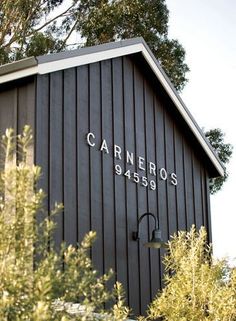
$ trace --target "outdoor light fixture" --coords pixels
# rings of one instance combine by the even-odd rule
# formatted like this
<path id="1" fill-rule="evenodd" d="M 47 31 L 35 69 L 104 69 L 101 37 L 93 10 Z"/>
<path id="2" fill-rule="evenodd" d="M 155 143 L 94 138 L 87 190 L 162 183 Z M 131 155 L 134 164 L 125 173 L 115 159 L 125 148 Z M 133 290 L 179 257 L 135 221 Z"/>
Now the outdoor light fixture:
<path id="1" fill-rule="evenodd" d="M 139 234 L 139 226 L 142 220 L 145 216 L 152 216 L 155 222 L 155 227 L 153 231 L 152 232 L 152 236 L 151 240 L 144 244 L 145 246 L 150 248 L 154 248 L 159 249 L 157 248 L 165 247 L 165 242 L 163 242 L 161 234 L 161 230 L 159 228 L 158 220 L 156 216 L 154 214 L 150 213 L 145 213 L 139 218 L 138 223 L 138 230 L 133 232 L 132 235 L 134 241 L 138 241 L 140 239 Z"/>

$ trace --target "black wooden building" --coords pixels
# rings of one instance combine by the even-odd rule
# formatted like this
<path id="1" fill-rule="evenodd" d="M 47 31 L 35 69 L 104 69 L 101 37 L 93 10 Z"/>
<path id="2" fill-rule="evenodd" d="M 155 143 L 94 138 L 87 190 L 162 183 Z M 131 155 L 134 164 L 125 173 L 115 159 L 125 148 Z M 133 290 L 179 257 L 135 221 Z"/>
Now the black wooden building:
<path id="1" fill-rule="evenodd" d="M 27 59 L 0 67 L 0 134 L 4 132 L 6 127 L 13 127 L 19 133 L 24 124 L 30 124 L 34 131 L 33 159 L 43 170 L 41 185 L 48 196 L 46 205 L 50 210 L 54 205 L 55 201 L 64 203 L 64 213 L 57 218 L 58 227 L 55 236 L 56 245 L 64 240 L 68 243 L 76 244 L 88 230 L 96 230 L 98 237 L 91 253 L 94 264 L 101 273 L 113 267 L 117 279 L 122 282 L 126 291 L 128 303 L 136 314 L 143 313 L 147 305 L 160 287 L 162 270 L 161 257 L 163 250 L 149 249 L 143 246 L 153 228 L 151 220 L 144 220 L 140 226 L 140 243 L 132 241 L 132 231 L 136 230 L 138 218 L 145 212 L 150 212 L 158 217 L 164 240 L 168 240 L 170 235 L 179 230 L 186 230 L 193 224 L 206 227 L 211 239 L 211 226 L 208 179 L 223 174 L 223 168 L 193 118 L 142 38 L 134 39 L 67 52 Z"/>

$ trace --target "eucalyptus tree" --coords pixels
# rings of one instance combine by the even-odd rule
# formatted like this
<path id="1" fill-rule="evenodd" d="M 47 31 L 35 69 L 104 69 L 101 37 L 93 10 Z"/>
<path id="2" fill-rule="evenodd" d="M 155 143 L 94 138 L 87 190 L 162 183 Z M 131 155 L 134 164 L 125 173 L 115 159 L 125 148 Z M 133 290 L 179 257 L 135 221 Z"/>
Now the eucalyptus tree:
<path id="1" fill-rule="evenodd" d="M 178 40 L 168 37 L 168 24 L 169 12 L 164 0 L 49 0 L 0 0 L 0 65 L 30 56 L 34 56 L 87 46 L 134 37 L 142 36 L 145 40 L 178 91 L 183 89 L 187 81 L 186 73 L 190 70 L 185 61 L 185 50 Z M 232 153 L 232 147 L 221 140 L 222 152 L 218 155 L 223 163 L 227 163 Z M 223 183 L 228 178 L 225 170 L 225 176 L 214 181 L 211 185 L 211 192 L 213 193 L 220 189 Z M 213 147 L 218 145 L 214 131 L 208 131 L 207 135 Z M 80 42 L 73 42 L 73 35 L 79 35 Z M 218 133 L 223 137 L 223 133 L 218 129 Z"/>

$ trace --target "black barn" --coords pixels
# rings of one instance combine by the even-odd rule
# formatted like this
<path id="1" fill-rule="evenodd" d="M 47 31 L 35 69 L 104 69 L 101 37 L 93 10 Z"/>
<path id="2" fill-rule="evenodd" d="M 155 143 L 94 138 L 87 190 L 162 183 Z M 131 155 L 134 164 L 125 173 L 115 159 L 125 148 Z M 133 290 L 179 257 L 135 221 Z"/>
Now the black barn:
<path id="1" fill-rule="evenodd" d="M 53 208 L 55 201 L 64 203 L 64 213 L 58 217 L 58 227 L 55 237 L 56 245 L 64 240 L 68 243 L 76 244 L 88 230 L 97 230 L 97 240 L 91 253 L 94 264 L 101 273 L 111 268 L 115 271 L 117 279 L 122 282 L 126 291 L 128 303 L 136 314 L 143 313 L 147 305 L 161 286 L 162 265 L 160 260 L 164 250 L 149 249 L 143 246 L 153 228 L 153 220 L 146 218 L 140 225 L 140 242 L 132 241 L 132 232 L 137 229 L 138 218 L 145 212 L 151 212 L 158 218 L 164 241 L 168 241 L 170 235 L 179 230 L 186 230 L 193 224 L 206 227 L 211 239 L 211 225 L 208 181 L 210 177 L 215 177 L 223 174 L 223 168 L 193 118 L 142 38 L 129 40 L 45 56 L 27 59 L 0 67 L 0 134 L 4 132 L 6 127 L 13 127 L 19 133 L 24 124 L 31 124 L 35 137 L 32 155 L 34 162 L 42 166 L 43 174 L 40 184 L 48 196 L 46 204 L 48 209 Z"/>

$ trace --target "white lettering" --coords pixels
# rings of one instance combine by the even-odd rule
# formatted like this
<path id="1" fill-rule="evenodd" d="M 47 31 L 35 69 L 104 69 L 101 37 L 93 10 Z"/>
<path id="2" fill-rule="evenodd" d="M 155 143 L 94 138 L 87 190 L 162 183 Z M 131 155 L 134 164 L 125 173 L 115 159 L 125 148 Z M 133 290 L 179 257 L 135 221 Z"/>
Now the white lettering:
<path id="1" fill-rule="evenodd" d="M 162 180 L 166 180 L 168 176 L 167 173 L 166 169 L 165 168 L 161 168 L 159 172 L 160 173 L 160 177 Z"/>
<path id="2" fill-rule="evenodd" d="M 91 132 L 87 134 L 87 142 L 89 146 L 94 147 L 95 146 L 95 142 L 91 142 L 91 138 L 95 139 L 95 135 Z"/>
<path id="3" fill-rule="evenodd" d="M 178 182 L 177 181 L 177 175 L 175 173 L 171 173 L 171 184 L 176 186 Z"/>
<path id="4" fill-rule="evenodd" d="M 177 186 L 178 182 L 176 173 L 167 172 L 167 169 L 163 167 L 159 168 L 156 163 L 152 162 L 146 161 L 145 157 L 137 156 L 134 153 L 127 150 L 123 150 L 119 145 L 114 144 L 112 148 L 114 149 L 112 151 L 114 159 L 122 160 L 122 156 L 127 165 L 131 165 L 136 167 L 140 170 L 148 172 L 146 176 L 149 174 L 153 176 L 158 176 L 159 180 L 168 181 L 172 186 Z M 120 165 L 116 164 L 115 167 L 115 175 L 123 175 L 130 179 L 132 178 L 132 182 L 139 183 L 144 187 L 148 187 L 152 190 L 155 190 L 157 187 L 157 182 L 153 180 L 149 181 L 149 177 L 142 177 L 140 173 L 133 172 L 129 169 L 122 169 Z M 86 133 L 86 138 L 87 144 L 91 147 L 99 146 L 99 151 L 103 152 L 110 155 L 111 150 L 107 143 L 106 139 L 102 139 L 98 144 L 98 140 L 93 132 Z"/>
<path id="5" fill-rule="evenodd" d="M 134 160 L 133 153 L 130 153 L 127 149 L 126 154 L 126 162 L 129 164 L 133 165 L 134 164 Z"/>
<path id="6" fill-rule="evenodd" d="M 121 160 L 122 159 L 121 156 L 121 147 L 117 145 L 114 145 L 114 157 Z"/>
<path id="7" fill-rule="evenodd" d="M 142 157 L 138 157 L 138 168 L 144 171 L 145 171 L 145 168 L 143 167 L 145 159 Z"/>
<path id="8" fill-rule="evenodd" d="M 109 152 L 107 144 L 105 138 L 102 142 L 100 149 L 100 151 L 106 150 L 105 151 L 108 155 L 109 153 Z"/>
<path id="9" fill-rule="evenodd" d="M 152 162 L 149 162 L 149 173 L 154 175 L 155 177 L 156 175 L 156 164 Z"/>

